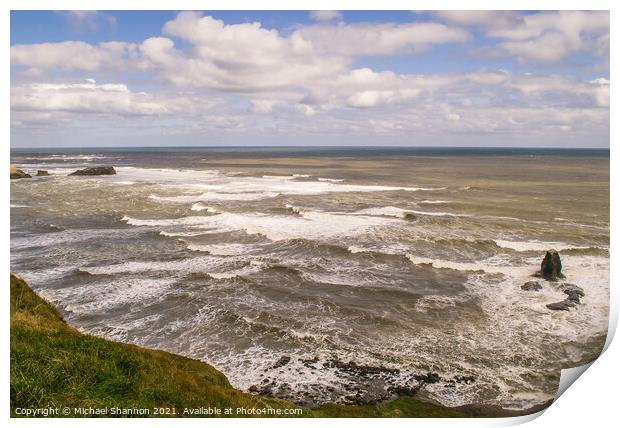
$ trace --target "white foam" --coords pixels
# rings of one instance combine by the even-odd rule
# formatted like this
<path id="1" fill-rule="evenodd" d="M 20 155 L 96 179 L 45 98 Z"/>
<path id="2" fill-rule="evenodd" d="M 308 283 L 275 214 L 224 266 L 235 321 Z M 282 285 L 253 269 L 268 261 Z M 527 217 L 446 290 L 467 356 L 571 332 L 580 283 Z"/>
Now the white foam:
<path id="1" fill-rule="evenodd" d="M 281 175 L 263 175 L 262 177 L 263 179 L 272 180 L 293 180 L 299 176 L 297 175 L 285 175 L 287 176 Z"/>
<path id="2" fill-rule="evenodd" d="M 56 155 L 52 155 L 45 157 L 37 157 L 36 160 L 85 160 L 87 161 L 95 159 L 102 159 L 108 157 L 106 156 L 97 154 L 89 155 L 63 155 L 60 154 Z"/>
<path id="3" fill-rule="evenodd" d="M 486 270 L 479 263 L 471 262 L 473 263 L 460 262 L 456 262 L 438 259 L 434 259 L 425 257 L 416 256 L 411 254 L 406 254 L 407 258 L 413 263 L 417 265 L 429 265 L 435 268 L 449 269 L 463 271 L 481 271 Z"/>
<path id="4" fill-rule="evenodd" d="M 330 182 L 335 183 L 342 182 L 345 180 L 343 179 L 326 178 L 320 177 L 316 179 L 321 182 Z"/>
<path id="5" fill-rule="evenodd" d="M 405 218 L 409 215 L 413 214 L 425 216 L 444 217 L 469 217 L 471 215 L 446 212 L 430 212 L 400 208 L 391 206 L 384 207 L 377 207 L 361 210 L 352 214 L 361 215 L 390 216 L 402 218 Z"/>
<path id="6" fill-rule="evenodd" d="M 211 216 L 192 216 L 173 219 L 139 219 L 128 216 L 124 216 L 121 220 L 126 222 L 127 224 L 135 226 L 202 226 L 207 225 Z"/>
<path id="7" fill-rule="evenodd" d="M 56 232 L 44 233 L 28 236 L 12 238 L 10 242 L 11 250 L 20 250 L 28 248 L 41 247 L 45 247 L 61 245 L 84 241 L 95 238 L 103 240 L 108 239 L 115 239 L 121 237 L 126 237 L 128 233 L 128 229 L 72 229 Z"/>
<path id="8" fill-rule="evenodd" d="M 512 241 L 495 239 L 494 242 L 500 247 L 522 252 L 533 251 L 545 251 L 549 249 L 561 250 L 578 249 L 587 249 L 593 247 L 575 245 L 559 242 L 550 242 L 531 240 L 533 241 Z"/>
<path id="9" fill-rule="evenodd" d="M 104 312 L 122 306 L 130 304 L 134 307 L 143 302 L 161 299 L 176 281 L 174 278 L 122 278 L 106 282 L 59 289 L 43 289 L 38 291 L 45 298 L 73 313 L 85 315 Z"/>
<path id="10" fill-rule="evenodd" d="M 125 180 L 157 183 L 169 190 L 178 190 L 181 194 L 171 196 L 155 194 L 151 195 L 151 199 L 164 202 L 185 203 L 204 201 L 249 201 L 272 198 L 280 194 L 287 195 L 318 195 L 327 193 L 352 192 L 413 191 L 429 191 L 442 189 L 432 188 L 368 185 L 339 184 L 342 180 L 325 178 L 311 181 L 298 182 L 294 179 L 309 176 L 305 174 L 296 174 L 285 176 L 242 177 L 231 174 L 225 174 L 215 171 L 178 170 L 166 169 L 151 169 L 128 167 L 118 167 L 117 172 L 120 179 Z M 203 189 L 202 193 L 190 193 L 187 189 Z"/>
<path id="11" fill-rule="evenodd" d="M 280 216 L 257 213 L 248 214 L 230 213 L 223 213 L 211 216 L 193 216 L 174 219 L 136 219 L 128 216 L 122 217 L 128 224 L 138 226 L 184 226 L 214 233 L 237 231 L 244 231 L 248 234 L 260 234 L 274 241 L 299 238 L 319 240 L 341 236 L 355 236 L 361 233 L 368 232 L 374 228 L 389 226 L 401 220 L 379 218 L 370 216 L 354 215 L 308 211 L 302 211 L 299 217 L 291 216 Z M 175 233 L 173 230 L 166 233 Z"/>
<path id="12" fill-rule="evenodd" d="M 201 203 L 196 203 L 191 206 L 191 210 L 194 211 L 203 211 L 205 210 L 209 213 L 215 213 L 219 212 L 215 209 L 211 207 L 205 205 Z"/>
<path id="13" fill-rule="evenodd" d="M 391 206 L 384 207 L 379 207 L 371 208 L 360 210 L 354 213 L 356 215 L 385 216 L 388 216 L 400 218 L 406 218 L 411 211 Z"/>
<path id="14" fill-rule="evenodd" d="M 286 204 L 285 207 L 289 210 L 296 214 L 300 214 L 301 215 L 305 210 L 305 209 L 295 206 L 291 204 Z"/>
<path id="15" fill-rule="evenodd" d="M 207 252 L 213 255 L 224 256 L 241 255 L 247 253 L 248 249 L 248 246 L 244 244 L 189 244 L 187 248 L 192 251 Z"/>
<path id="16" fill-rule="evenodd" d="M 235 276 L 252 271 L 256 270 L 257 266 L 239 269 L 235 265 L 236 262 L 213 256 L 196 257 L 169 261 L 135 261 L 109 265 L 80 267 L 81 271 L 94 275 L 136 274 L 148 274 L 162 272 L 166 272 L 179 274 L 204 273 L 214 277 L 217 275 L 230 275 Z"/>
<path id="17" fill-rule="evenodd" d="M 185 195 L 164 197 L 155 195 L 151 195 L 148 197 L 156 201 L 182 203 L 190 203 L 196 201 L 255 201 L 277 197 L 280 193 L 270 192 L 224 193 L 215 192 L 205 192 L 207 193 Z"/>
<path id="18" fill-rule="evenodd" d="M 445 200 L 423 200 L 418 203 L 425 204 L 446 204 L 451 203 L 451 201 Z"/>

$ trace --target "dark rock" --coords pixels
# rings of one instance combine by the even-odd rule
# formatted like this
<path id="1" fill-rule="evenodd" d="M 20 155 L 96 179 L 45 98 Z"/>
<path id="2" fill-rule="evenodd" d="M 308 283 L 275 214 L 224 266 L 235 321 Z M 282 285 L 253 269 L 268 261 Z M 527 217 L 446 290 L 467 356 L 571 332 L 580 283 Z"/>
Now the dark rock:
<path id="1" fill-rule="evenodd" d="M 474 376 L 470 376 L 462 375 L 464 376 L 458 375 L 456 375 L 453 380 L 455 383 L 468 384 L 474 383 L 476 378 Z"/>
<path id="2" fill-rule="evenodd" d="M 259 392 L 259 387 L 258 389 L 257 385 L 251 385 L 248 390 L 248 391 L 252 393 L 256 393 Z"/>
<path id="3" fill-rule="evenodd" d="M 412 213 L 406 212 L 405 211 L 402 215 L 402 217 L 403 219 L 411 221 L 416 220 L 417 217 Z"/>
<path id="4" fill-rule="evenodd" d="M 98 167 L 89 167 L 79 170 L 78 170 L 68 175 L 73 176 L 87 176 L 108 175 L 115 175 L 116 173 L 115 169 L 111 166 L 100 166 Z"/>
<path id="5" fill-rule="evenodd" d="M 31 178 L 31 175 L 26 173 L 20 169 L 12 167 L 10 169 L 10 179 L 12 179 Z"/>
<path id="6" fill-rule="evenodd" d="M 36 176 L 48 176 L 50 175 L 48 171 L 46 170 L 37 170 L 37 172 Z"/>
<path id="7" fill-rule="evenodd" d="M 317 357 L 312 357 L 314 358 L 306 359 L 299 359 L 299 360 L 305 367 L 313 369 L 315 368 L 317 368 L 313 365 L 319 362 L 319 358 Z"/>
<path id="8" fill-rule="evenodd" d="M 290 362 L 291 358 L 290 356 L 282 356 L 274 365 L 272 368 L 274 369 L 282 367 L 286 365 Z"/>
<path id="9" fill-rule="evenodd" d="M 399 396 L 415 396 L 418 392 L 422 385 L 418 383 L 418 385 L 411 387 L 402 385 L 398 385 L 392 386 L 388 388 L 388 391 Z"/>
<path id="10" fill-rule="evenodd" d="M 392 375 L 397 374 L 401 371 L 397 369 L 392 369 L 380 366 L 373 366 L 359 365 L 352 361 L 346 363 L 336 359 L 332 359 L 325 363 L 325 367 L 337 368 L 345 373 L 363 377 L 371 375 L 379 375 L 383 373 L 392 374 Z"/>
<path id="11" fill-rule="evenodd" d="M 542 289 L 542 285 L 537 281 L 529 281 L 527 282 L 521 286 L 521 289 L 528 291 L 537 291 Z"/>
<path id="12" fill-rule="evenodd" d="M 569 296 L 568 299 L 576 303 L 580 303 L 580 298 L 585 296 L 584 290 L 580 287 L 574 284 L 565 283 L 561 287 L 562 291 Z"/>
<path id="13" fill-rule="evenodd" d="M 556 250 L 551 249 L 546 252 L 544 259 L 541 264 L 540 276 L 548 280 L 555 281 L 566 277 L 562 273 L 562 265 L 560 257 Z"/>
<path id="14" fill-rule="evenodd" d="M 547 308 L 553 310 L 560 310 L 569 311 L 570 308 L 575 307 L 575 303 L 568 299 L 566 299 L 562 301 L 549 304 L 546 305 Z"/>
<path id="15" fill-rule="evenodd" d="M 441 377 L 437 373 L 429 372 L 425 375 L 414 375 L 414 379 L 420 382 L 431 384 L 441 381 Z"/>

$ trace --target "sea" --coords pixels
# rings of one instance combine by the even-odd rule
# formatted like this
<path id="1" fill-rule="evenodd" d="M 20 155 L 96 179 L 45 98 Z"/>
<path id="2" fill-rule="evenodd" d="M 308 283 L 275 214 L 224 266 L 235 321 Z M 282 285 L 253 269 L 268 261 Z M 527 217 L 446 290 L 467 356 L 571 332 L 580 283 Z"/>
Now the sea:
<path id="1" fill-rule="evenodd" d="M 379 402 L 394 399 L 403 388 L 413 388 L 421 397 L 448 406 L 486 404 L 521 410 L 551 399 L 557 391 L 561 369 L 589 363 L 600 354 L 607 334 L 609 307 L 609 247 L 610 207 L 609 150 L 566 149 L 282 147 L 156 148 L 11 149 L 11 164 L 30 173 L 45 169 L 51 175 L 10 181 L 11 271 L 27 280 L 34 290 L 54 304 L 68 322 L 86 334 L 171 352 L 205 361 L 224 373 L 232 385 L 242 390 L 281 397 L 303 404 Z M 559 251 L 567 279 L 556 283 L 534 278 L 547 248 Z M 585 297 L 570 311 L 551 311 L 546 304 L 565 299 L 564 281 L 584 288 Z M 67 176 L 76 169 L 114 165 L 116 176 Z M 524 291 L 522 284 L 537 279 L 543 287 L 541 291 Z"/>

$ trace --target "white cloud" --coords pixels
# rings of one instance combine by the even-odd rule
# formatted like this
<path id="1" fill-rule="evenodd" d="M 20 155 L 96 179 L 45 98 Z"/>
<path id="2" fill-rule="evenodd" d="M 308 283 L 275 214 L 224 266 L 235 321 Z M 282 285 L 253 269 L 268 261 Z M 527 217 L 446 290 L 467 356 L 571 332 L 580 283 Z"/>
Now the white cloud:
<path id="1" fill-rule="evenodd" d="M 115 28 L 117 24 L 116 18 L 113 16 L 100 11 L 86 10 L 75 10 L 73 11 L 61 12 L 66 15 L 73 29 L 79 32 L 94 32 L 105 26 L 112 28 Z"/>
<path id="2" fill-rule="evenodd" d="M 480 10 L 442 10 L 430 12 L 432 15 L 444 21 L 465 26 L 474 26 L 486 28 L 494 28 L 510 26 L 515 24 L 518 19 L 519 12 L 506 11 Z"/>
<path id="3" fill-rule="evenodd" d="M 263 28 L 259 23 L 250 23 L 227 25 L 222 21 L 192 12 L 183 12 L 164 26 L 164 34 L 182 39 L 193 44 L 192 49 L 178 50 L 171 39 L 159 37 L 145 40 L 140 47 L 143 68 L 156 70 L 163 78 L 180 86 L 193 87 L 204 87 L 243 92 L 249 92 L 291 87 L 313 81 L 323 79 L 346 70 L 348 59 L 329 55 L 319 55 L 313 48 L 312 44 L 295 34 L 288 37 L 281 36 L 278 31 Z"/>
<path id="4" fill-rule="evenodd" d="M 34 84 L 23 86 L 13 87 L 11 93 L 11 106 L 13 110 L 54 111 L 64 111 L 86 113 L 148 114 L 161 114 L 167 111 L 165 106 L 153 101 L 153 97 L 148 94 L 133 94 L 124 84 L 106 84 L 98 85 L 92 82 L 75 84 Z"/>
<path id="5" fill-rule="evenodd" d="M 45 43 L 25 45 L 12 45 L 11 52 L 11 65 L 22 65 L 37 69 L 56 69 L 92 71 L 101 70 L 119 70 L 130 67 L 136 56 L 136 45 L 132 43 L 120 42 L 106 42 L 94 45 L 79 41 L 68 41 L 57 43 Z"/>
<path id="6" fill-rule="evenodd" d="M 326 22 L 336 20 L 342 20 L 342 15 L 339 11 L 327 10 L 318 10 L 316 11 L 311 11 L 310 14 L 311 19 L 321 22 Z"/>
<path id="7" fill-rule="evenodd" d="M 489 51 L 494 54 L 513 57 L 523 63 L 557 63 L 563 61 L 572 54 L 581 53 L 599 56 L 606 60 L 609 54 L 609 11 L 546 11 L 535 13 L 529 13 L 510 11 L 437 11 L 432 14 L 443 21 L 458 25 L 471 26 L 484 30 L 488 38 L 498 41 Z"/>
<path id="8" fill-rule="evenodd" d="M 565 15 L 548 12 L 526 15 L 504 12 L 441 12 L 435 14 L 447 24 L 429 22 L 344 24 L 327 21 L 315 25 L 296 27 L 285 34 L 257 23 L 231 24 L 192 12 L 183 12 L 165 24 L 162 35 L 149 38 L 140 43 L 112 42 L 93 45 L 76 41 L 12 46 L 10 63 L 31 68 L 14 72 L 11 100 L 13 127 L 53 126 L 55 120 L 67 127 L 115 118 L 132 118 L 121 122 L 135 132 L 142 126 L 150 133 L 198 133 L 206 129 L 261 133 L 382 135 L 474 135 L 489 134 L 508 135 L 609 132 L 609 80 L 603 78 L 586 81 L 571 76 L 520 74 L 499 70 L 420 74 L 377 71 L 360 65 L 373 55 L 400 55 L 401 61 L 439 44 L 468 42 L 470 25 L 484 30 L 499 43 L 494 48 L 504 55 L 512 55 L 524 62 L 557 62 L 588 47 L 604 56 L 609 39 L 602 14 L 597 14 L 587 23 L 579 13 Z M 146 93 L 132 91 L 124 84 L 99 84 L 91 77 L 122 82 L 134 71 L 153 89 Z"/>
<path id="9" fill-rule="evenodd" d="M 154 94 L 142 92 L 132 92 L 125 84 L 98 84 L 92 79 L 88 79 L 82 83 L 39 83 L 15 86 L 11 87 L 11 107 L 13 111 L 50 112 L 67 112 L 79 114 L 97 114 L 136 115 L 166 115 L 182 113 L 186 115 L 190 115 L 199 110 L 205 110 L 215 105 L 219 100 L 208 100 L 186 97 L 178 95 Z"/>
<path id="10" fill-rule="evenodd" d="M 311 43 L 315 50 L 329 54 L 336 54 L 349 57 L 399 54 L 413 54 L 422 52 L 434 45 L 450 43 L 463 43 L 469 40 L 470 36 L 464 29 L 449 27 L 441 23 L 423 22 L 401 24 L 385 23 L 381 24 L 371 23 L 347 24 L 342 23 L 330 26 L 320 25 L 302 27 L 293 34 Z"/>

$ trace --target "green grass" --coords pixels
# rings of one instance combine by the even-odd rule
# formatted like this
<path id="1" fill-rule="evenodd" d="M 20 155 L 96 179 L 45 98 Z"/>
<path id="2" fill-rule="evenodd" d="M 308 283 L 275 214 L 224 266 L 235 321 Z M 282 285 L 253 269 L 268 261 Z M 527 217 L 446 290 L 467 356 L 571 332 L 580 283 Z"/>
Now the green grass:
<path id="1" fill-rule="evenodd" d="M 183 409 L 204 408 L 232 408 L 234 417 L 236 408 L 257 409 L 301 409 L 292 403 L 282 400 L 248 394 L 233 388 L 223 374 L 204 362 L 169 353 L 111 341 L 80 333 L 66 323 L 54 307 L 31 290 L 23 280 L 11 275 L 10 284 L 11 309 L 10 340 L 10 383 L 11 416 L 18 416 L 16 409 L 65 408 L 140 408 L 149 409 L 164 408 L 174 409 L 177 416 L 182 416 Z M 304 409 L 300 416 L 309 417 L 462 417 L 466 414 L 458 410 L 438 406 L 408 397 L 402 397 L 394 401 L 374 406 L 324 405 L 316 409 Z"/>

